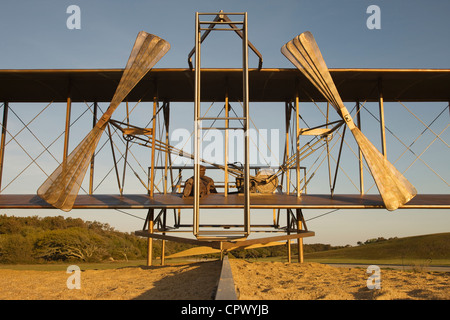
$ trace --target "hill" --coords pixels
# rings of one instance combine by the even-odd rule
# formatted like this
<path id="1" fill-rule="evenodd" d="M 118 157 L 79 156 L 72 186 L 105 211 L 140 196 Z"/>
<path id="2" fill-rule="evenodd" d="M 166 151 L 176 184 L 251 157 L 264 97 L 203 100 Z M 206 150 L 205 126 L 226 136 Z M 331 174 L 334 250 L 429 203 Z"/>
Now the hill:
<path id="1" fill-rule="evenodd" d="M 428 263 L 436 264 L 440 262 L 447 264 L 450 260 L 450 233 L 433 234 L 391 239 L 387 240 L 383 239 L 376 241 L 370 241 L 355 247 L 348 247 L 325 251 L 309 253 L 305 254 L 305 259 L 312 261 L 358 262 L 371 261 L 384 261 L 387 263 L 404 263 L 414 260 L 419 260 L 428 261 Z"/>

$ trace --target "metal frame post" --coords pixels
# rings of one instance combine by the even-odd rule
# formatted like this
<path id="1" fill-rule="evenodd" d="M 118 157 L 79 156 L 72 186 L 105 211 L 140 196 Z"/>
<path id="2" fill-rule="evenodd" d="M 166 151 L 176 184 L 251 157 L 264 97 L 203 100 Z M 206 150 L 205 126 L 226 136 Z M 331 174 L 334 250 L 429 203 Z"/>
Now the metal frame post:
<path id="1" fill-rule="evenodd" d="M 361 148 L 358 145 L 359 155 L 359 168 L 360 188 L 360 194 L 363 195 L 364 193 L 364 187 L 363 168 L 363 156 Z M 356 101 L 357 106 L 357 126 L 360 131 L 361 129 L 361 115 L 360 117 L 361 106 L 359 101 Z"/>
<path id="2" fill-rule="evenodd" d="M 227 197 L 228 195 L 228 157 L 229 131 L 228 133 L 229 121 L 228 119 L 229 115 L 229 106 L 228 93 L 228 89 L 226 90 L 225 99 L 225 118 L 226 116 L 225 125 L 226 130 L 225 128 L 224 147 L 225 151 L 224 156 L 224 196 Z"/>
<path id="3" fill-rule="evenodd" d="M 296 171 L 296 177 L 297 197 L 301 197 L 300 181 L 301 183 L 300 170 L 300 137 L 299 116 L 299 96 L 297 91 L 295 99 L 296 119 Z"/>
<path id="4" fill-rule="evenodd" d="M 303 249 L 303 237 L 302 239 L 301 237 L 297 239 L 298 255 L 298 261 L 299 263 L 303 263 L 304 262 Z M 303 228 L 302 222 L 303 218 L 302 209 L 296 209 L 297 230 L 297 233 L 301 233 L 299 232 L 304 229 Z"/>
<path id="5" fill-rule="evenodd" d="M 287 209 L 286 212 L 287 213 L 286 218 L 286 224 L 287 222 L 286 229 L 286 234 L 289 235 L 290 235 L 291 219 L 291 209 Z M 287 251 L 287 255 L 288 263 L 291 263 L 291 252 L 292 254 L 291 245 L 291 240 L 289 239 L 286 240 Z"/>
<path id="6" fill-rule="evenodd" d="M 70 90 L 67 99 L 66 112 L 65 129 L 64 142 L 63 161 L 65 162 L 67 158 L 68 154 L 68 147 L 69 141 L 70 127 L 71 107 L 71 103 Z"/>
<path id="7" fill-rule="evenodd" d="M 285 154 L 284 165 L 287 165 L 288 159 L 290 158 L 289 141 L 290 119 L 291 121 L 291 107 L 290 103 L 286 102 L 285 103 Z M 286 171 L 286 194 L 290 195 L 290 170 L 289 167 Z"/>
<path id="8" fill-rule="evenodd" d="M 122 191 L 124 188 L 126 174 L 126 170 L 128 154 L 129 146 L 129 141 L 127 138 L 125 145 L 125 149 L 124 160 L 122 178 L 122 182 L 121 187 L 122 185 Z M 127 125 L 129 125 L 129 109 L 128 100 L 126 100 L 126 111 L 127 117 L 126 115 Z"/>
<path id="9" fill-rule="evenodd" d="M 148 237 L 148 251 L 147 262 L 147 266 L 152 266 L 153 254 L 153 239 L 152 237 Z M 148 222 L 148 231 L 149 233 L 153 233 L 154 229 L 154 209 L 150 208 L 148 212 L 147 218 Z"/>
<path id="10" fill-rule="evenodd" d="M 152 137 L 151 158 L 151 162 L 150 183 L 150 197 L 153 197 L 154 193 L 154 181 L 155 161 L 155 157 L 156 137 L 155 138 L 156 129 L 155 131 L 156 125 L 156 115 L 157 105 L 158 101 L 156 95 L 153 100 L 153 110 L 152 131 Z"/>
<path id="11" fill-rule="evenodd" d="M 94 171 L 95 153 L 94 153 L 91 159 L 90 170 L 89 192 L 90 195 L 94 194 L 93 193 L 93 187 Z M 94 102 L 93 119 L 93 128 L 94 128 L 97 122 L 97 117 L 98 103 L 96 102 Z"/>
<path id="12" fill-rule="evenodd" d="M 245 141 L 245 160 L 244 177 L 245 183 L 244 194 L 245 198 L 244 209 L 244 214 L 245 234 L 248 236 L 250 233 L 250 172 L 249 139 L 249 90 L 248 67 L 248 26 L 247 11 L 244 14 L 244 22 L 243 27 L 244 31 L 243 40 L 243 94 L 244 107 L 245 127 L 244 133 Z"/>
<path id="13" fill-rule="evenodd" d="M 3 109 L 2 131 L 1 139 L 0 152 L 0 191 L 1 193 L 1 188 L 3 172 L 4 161 L 5 145 L 7 130 L 7 126 L 8 112 L 9 106 L 8 102 L 4 102 Z"/>
<path id="14" fill-rule="evenodd" d="M 200 173 L 199 154 L 201 150 L 200 147 L 200 137 L 199 130 L 201 126 L 199 122 L 200 114 L 200 65 L 201 61 L 200 59 L 201 43 L 199 19 L 199 14 L 200 13 L 196 12 L 195 17 L 195 84 L 194 107 L 194 188 L 193 211 L 193 232 L 195 236 L 198 236 L 199 228 L 199 198 L 200 200 L 199 191 Z"/>
<path id="15" fill-rule="evenodd" d="M 379 105 L 380 121 L 381 141 L 382 149 L 382 153 L 385 159 L 387 158 L 386 144 L 385 127 L 384 107 L 383 98 L 382 87 L 382 83 L 381 78 L 378 83 L 379 91 Z"/>

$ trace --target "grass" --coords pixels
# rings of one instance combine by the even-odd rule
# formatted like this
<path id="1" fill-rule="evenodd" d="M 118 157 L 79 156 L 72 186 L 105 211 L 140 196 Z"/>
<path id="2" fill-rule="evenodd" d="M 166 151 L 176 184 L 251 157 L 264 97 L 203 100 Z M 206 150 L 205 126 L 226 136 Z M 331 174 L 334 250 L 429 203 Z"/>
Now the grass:
<path id="1" fill-rule="evenodd" d="M 81 262 L 65 263 L 59 263 L 37 264 L 0 264 L 0 269 L 28 270 L 39 271 L 65 271 L 71 265 L 77 265 L 82 270 L 101 270 L 121 268 L 126 267 L 130 267 L 142 265 L 146 265 L 146 260 L 134 260 L 132 261 L 104 262 L 102 263 L 85 263 Z"/>
<path id="2" fill-rule="evenodd" d="M 66 271 L 70 265 L 77 265 L 82 271 L 87 270 L 98 270 L 117 269 L 129 267 L 147 266 L 147 260 L 145 259 L 143 260 L 117 261 L 111 262 L 88 263 L 82 262 L 53 263 L 41 264 L 0 264 L 0 269 L 19 270 L 46 271 Z M 190 259 L 189 258 L 182 258 L 166 259 L 165 265 L 171 265 L 191 263 L 201 261 L 194 257 Z M 161 262 L 160 259 L 154 259 L 152 266 L 161 266 Z"/>
<path id="3" fill-rule="evenodd" d="M 418 236 L 401 238 L 367 244 L 359 246 L 305 254 L 305 259 L 313 261 L 327 261 L 325 262 L 335 261 L 339 263 L 346 262 L 358 263 L 367 262 L 371 263 L 374 261 L 381 264 L 396 264 L 427 263 L 430 265 L 450 265 L 450 233 L 435 234 Z"/>
<path id="4" fill-rule="evenodd" d="M 403 260 L 399 259 L 362 259 L 340 258 L 309 258 L 308 256 L 304 256 L 304 262 L 314 262 L 326 264 L 363 264 L 368 265 L 372 264 L 381 265 L 393 265 L 416 266 L 450 266 L 450 259 L 440 259 L 429 261 L 431 260 L 417 259 L 407 259 Z M 279 256 L 277 257 L 254 258 L 244 259 L 247 261 L 258 262 L 256 261 L 267 262 L 287 262 L 287 256 Z M 291 262 L 297 262 L 298 260 L 297 255 L 291 255 Z"/>

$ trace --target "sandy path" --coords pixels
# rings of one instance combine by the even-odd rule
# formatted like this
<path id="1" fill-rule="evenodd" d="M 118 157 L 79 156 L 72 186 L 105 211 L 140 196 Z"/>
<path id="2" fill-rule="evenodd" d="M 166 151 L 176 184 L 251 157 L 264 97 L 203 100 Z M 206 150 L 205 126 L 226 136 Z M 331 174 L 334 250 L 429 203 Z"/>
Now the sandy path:
<path id="1" fill-rule="evenodd" d="M 241 260 L 230 260 L 235 284 L 239 292 L 239 299 L 244 300 L 309 300 L 313 299 L 334 300 L 411 299 L 431 300 L 444 299 L 450 299 L 450 272 L 425 272 L 415 273 L 396 270 L 389 270 L 381 269 L 381 289 L 368 290 L 367 281 L 370 275 L 365 268 L 354 268 L 334 267 L 317 263 L 291 264 L 279 262 L 263 262 L 251 263 Z"/>
<path id="2" fill-rule="evenodd" d="M 425 272 L 415 273 L 398 270 L 381 270 L 381 290 L 369 290 L 366 286 L 368 276 L 365 268 L 334 267 L 315 263 L 307 263 L 257 262 L 251 263 L 241 260 L 231 259 L 230 261 L 240 300 L 303 300 L 322 299 L 326 300 L 407 299 L 435 300 L 440 299 L 450 299 L 450 272 Z M 24 271 L 0 269 L 0 300 L 130 300 L 134 299 L 163 300 L 212 300 L 215 293 L 221 265 L 219 261 L 186 264 L 148 267 L 132 267 L 103 270 L 89 270 L 81 272 L 81 289 L 68 289 L 66 283 L 69 276 L 65 271 Z"/>
<path id="3" fill-rule="evenodd" d="M 85 300 L 126 300 L 137 299 L 160 300 L 182 300 L 186 299 L 201 300 L 210 300 L 214 295 L 221 266 L 219 261 L 166 266 L 142 267 L 134 267 L 104 270 L 90 270 L 82 271 L 80 277 L 81 289 L 68 290 L 66 282 L 70 275 L 63 271 L 32 271 L 0 270 L 0 300 L 70 300 L 74 299 Z"/>

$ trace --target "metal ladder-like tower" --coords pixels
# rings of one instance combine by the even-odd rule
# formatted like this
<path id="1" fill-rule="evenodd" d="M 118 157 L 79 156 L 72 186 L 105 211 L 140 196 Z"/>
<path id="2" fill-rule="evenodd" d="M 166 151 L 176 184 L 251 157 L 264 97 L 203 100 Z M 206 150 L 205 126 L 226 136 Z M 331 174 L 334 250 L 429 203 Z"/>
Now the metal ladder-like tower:
<path id="1" fill-rule="evenodd" d="M 224 13 L 221 11 L 218 13 L 200 13 L 196 12 L 195 19 L 195 47 L 189 56 L 189 63 L 192 70 L 191 56 L 195 53 L 195 86 L 194 109 L 194 188 L 193 215 L 193 232 L 197 239 L 210 240 L 223 240 L 241 238 L 246 238 L 250 233 L 250 198 L 249 137 L 248 133 L 249 127 L 249 78 L 248 51 L 249 45 L 255 53 L 259 56 L 260 60 L 259 68 L 262 68 L 262 58 L 260 54 L 248 40 L 247 23 L 247 13 Z M 243 170 L 244 176 L 244 217 L 243 230 L 237 231 L 226 230 L 214 231 L 209 232 L 204 230 L 200 231 L 200 171 L 201 131 L 211 129 L 202 126 L 202 120 L 224 120 L 228 123 L 229 120 L 242 120 L 243 127 L 235 128 L 213 128 L 222 130 L 235 129 L 240 129 L 244 130 L 244 166 Z M 243 116 L 238 118 L 230 118 L 227 113 L 225 117 L 207 118 L 201 116 L 201 44 L 208 34 L 213 30 L 228 31 L 235 31 L 242 39 L 242 51 L 243 55 L 242 59 L 243 91 L 242 101 L 243 105 Z M 214 21 L 202 21 L 200 17 L 216 15 Z M 233 21 L 227 16 L 240 17 L 243 19 L 238 21 Z M 224 108 L 228 108 L 227 104 Z"/>

